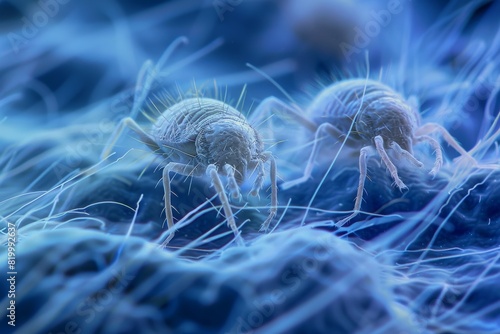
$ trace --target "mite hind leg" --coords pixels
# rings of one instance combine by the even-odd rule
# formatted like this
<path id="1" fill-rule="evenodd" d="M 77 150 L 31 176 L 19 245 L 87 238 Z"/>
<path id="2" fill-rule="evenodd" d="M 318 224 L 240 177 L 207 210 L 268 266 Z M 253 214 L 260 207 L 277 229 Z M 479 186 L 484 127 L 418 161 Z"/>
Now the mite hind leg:
<path id="1" fill-rule="evenodd" d="M 341 132 L 341 131 L 331 124 L 325 123 L 318 126 L 315 122 L 304 116 L 300 113 L 305 113 L 300 108 L 295 106 L 293 107 L 286 104 L 286 103 L 275 97 L 271 96 L 263 100 L 257 107 L 250 117 L 251 124 L 255 126 L 261 124 L 274 115 L 272 111 L 275 111 L 277 116 L 284 120 L 291 120 L 304 127 L 313 133 L 317 133 L 323 124 L 328 124 L 331 126 L 324 129 L 329 134 L 336 138 L 345 137 L 346 134 Z M 352 139 L 348 138 L 347 140 L 349 145 L 354 143 Z"/>
<path id="2" fill-rule="evenodd" d="M 360 173 L 357 194 L 353 211 L 353 213 L 347 217 L 337 222 L 337 227 L 341 227 L 352 219 L 358 215 L 361 208 L 362 199 L 363 199 L 364 186 L 367 175 L 367 159 L 368 155 L 372 148 L 367 146 L 360 149 L 359 165 L 359 169 Z"/>
<path id="3" fill-rule="evenodd" d="M 290 119 L 306 128 L 310 131 L 313 132 L 317 131 L 318 126 L 314 122 L 310 120 L 306 117 L 302 116 L 298 107 L 292 107 L 287 104 L 274 96 L 270 96 L 263 100 L 252 113 L 249 120 L 252 125 L 257 127 L 261 124 L 265 122 L 271 117 L 275 114 L 279 117 L 284 120 Z"/>
<path id="4" fill-rule="evenodd" d="M 133 131 L 138 136 L 140 140 L 148 146 L 151 150 L 159 152 L 160 148 L 150 136 L 130 117 L 125 117 L 127 118 L 122 119 L 115 129 L 113 133 L 106 144 L 101 154 L 101 159 L 106 159 L 111 153 L 111 151 L 120 137 L 124 130 L 127 128 Z"/>
<path id="5" fill-rule="evenodd" d="M 342 132 L 330 123 L 322 123 L 318 128 L 315 134 L 315 136 L 312 150 L 308 160 L 304 171 L 303 176 L 295 180 L 288 181 L 282 184 L 281 188 L 286 190 L 292 187 L 303 183 L 307 181 L 311 176 L 314 164 L 315 159 L 319 151 L 319 143 L 322 134 L 326 133 L 330 135 L 335 138 L 339 138 L 342 134 Z"/>

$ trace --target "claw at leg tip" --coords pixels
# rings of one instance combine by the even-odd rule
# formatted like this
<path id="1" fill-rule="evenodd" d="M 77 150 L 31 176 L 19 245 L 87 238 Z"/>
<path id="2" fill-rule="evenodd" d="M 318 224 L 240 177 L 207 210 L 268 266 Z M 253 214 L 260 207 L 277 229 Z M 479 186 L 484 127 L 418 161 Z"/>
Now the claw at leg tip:
<path id="1" fill-rule="evenodd" d="M 267 233 L 270 223 L 271 222 L 267 220 L 261 225 L 261 229 L 260 227 L 259 232 L 262 232 Z"/>
<path id="2" fill-rule="evenodd" d="M 408 189 L 408 188 L 403 182 L 399 180 L 400 181 L 396 181 L 396 185 L 400 191 L 402 191 L 406 189 Z"/>

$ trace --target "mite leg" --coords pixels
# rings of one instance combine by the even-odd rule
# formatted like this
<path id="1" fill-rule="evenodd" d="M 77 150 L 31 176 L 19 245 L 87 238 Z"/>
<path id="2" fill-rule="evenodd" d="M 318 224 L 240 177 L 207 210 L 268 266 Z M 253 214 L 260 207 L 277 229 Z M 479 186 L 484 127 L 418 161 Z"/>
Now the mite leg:
<path id="1" fill-rule="evenodd" d="M 105 147 L 101 154 L 101 159 L 107 158 L 110 154 L 112 149 L 125 129 L 128 128 L 135 132 L 139 136 L 140 140 L 146 144 L 151 150 L 156 151 L 161 149 L 150 136 L 131 118 L 127 116 L 127 118 L 122 119 L 115 129 L 113 133 L 105 146 Z"/>
<path id="2" fill-rule="evenodd" d="M 397 187 L 401 190 L 407 188 L 407 186 L 403 183 L 399 177 L 397 172 L 397 168 L 395 166 L 391 161 L 384 148 L 384 144 L 383 140 L 381 136 L 376 136 L 374 139 L 376 149 L 382 160 L 387 167 L 391 175 L 395 181 Z"/>
<path id="3" fill-rule="evenodd" d="M 277 116 L 284 120 L 291 120 L 301 125 L 310 131 L 316 133 L 319 131 L 319 126 L 314 122 L 306 117 L 302 116 L 301 112 L 304 113 L 297 107 L 292 107 L 275 97 L 271 96 L 263 100 L 258 106 L 249 118 L 251 125 L 257 126 L 261 123 L 266 121 L 269 117 L 273 115 L 273 110 Z M 330 124 L 332 127 L 325 128 L 326 132 L 330 134 L 332 137 L 337 138 L 345 136 L 339 129 Z M 354 141 L 349 137 L 346 142 L 350 145 L 354 144 Z"/>
<path id="4" fill-rule="evenodd" d="M 188 43 L 188 38 L 181 36 L 174 40 L 167 48 L 159 59 L 157 64 L 154 66 L 151 60 L 146 61 L 141 68 L 137 78 L 137 81 L 134 94 L 134 101 L 131 113 L 131 119 L 135 118 L 148 93 L 151 89 L 155 78 L 163 69 L 167 61 L 173 53 L 180 45 Z"/>
<path id="5" fill-rule="evenodd" d="M 285 120 L 290 119 L 298 123 L 306 128 L 312 132 L 317 131 L 317 125 L 312 121 L 305 117 L 301 115 L 297 108 L 293 108 L 274 96 L 272 96 L 265 99 L 261 102 L 250 116 L 249 120 L 252 125 L 257 127 L 275 113 L 281 118 Z"/>
<path id="6" fill-rule="evenodd" d="M 399 156 L 404 158 L 418 168 L 422 168 L 423 167 L 423 163 L 416 159 L 411 153 L 406 150 L 402 149 L 400 145 L 395 142 L 391 142 L 391 147 L 398 155 Z"/>
<path id="7" fill-rule="evenodd" d="M 274 158 L 270 152 L 264 152 L 265 160 L 270 162 L 270 168 L 271 190 L 271 206 L 269 215 L 262 225 L 260 231 L 267 231 L 271 222 L 274 218 L 276 216 L 277 210 L 278 201 L 277 196 L 277 170 L 276 163 Z M 263 173 L 263 168 L 262 171 Z"/>
<path id="8" fill-rule="evenodd" d="M 253 160 L 250 162 L 250 166 L 256 166 L 257 169 L 258 167 L 258 173 L 251 190 L 249 194 L 251 196 L 260 198 L 259 193 L 262 188 L 264 180 L 265 172 L 264 168 L 263 161 L 259 160 Z"/>
<path id="9" fill-rule="evenodd" d="M 364 147 L 360 150 L 359 165 L 360 174 L 356 198 L 353 213 L 347 217 L 337 222 L 337 227 L 341 227 L 353 218 L 358 215 L 361 208 L 362 199 L 363 199 L 364 186 L 367 174 L 367 159 L 368 153 L 372 148 L 368 146 Z"/>
<path id="10" fill-rule="evenodd" d="M 222 204 L 225 216 L 226 216 L 228 226 L 232 229 L 235 236 L 237 242 L 240 246 L 244 246 L 244 243 L 239 234 L 239 231 L 235 221 L 233 213 L 223 186 L 218 174 L 216 166 L 212 164 L 207 166 L 206 172 L 210 177 L 215 188 L 218 194 Z"/>
<path id="11" fill-rule="evenodd" d="M 193 166 L 179 163 L 170 162 L 164 167 L 163 172 L 164 199 L 165 211 L 168 228 L 172 229 L 174 225 L 172 210 L 171 199 L 171 190 L 170 183 L 169 172 L 174 172 L 181 175 L 187 176 L 191 175 L 195 176 L 199 176 L 203 175 Z M 167 239 L 162 245 L 165 246 L 174 237 L 174 233 L 173 230 Z"/>
<path id="12" fill-rule="evenodd" d="M 325 132 L 331 135 L 336 138 L 341 137 L 341 132 L 335 127 L 329 123 L 322 123 L 318 128 L 315 134 L 314 144 L 309 158 L 305 168 L 303 176 L 295 180 L 288 181 L 282 184 L 281 188 L 285 190 L 297 185 L 301 184 L 307 181 L 311 176 L 313 168 L 315 158 L 319 150 L 319 143 L 321 135 Z"/>
<path id="13" fill-rule="evenodd" d="M 427 123 L 416 130 L 415 134 L 418 136 L 421 136 L 436 132 L 439 132 L 445 141 L 457 151 L 461 155 L 465 158 L 469 160 L 475 165 L 477 165 L 476 160 L 466 151 L 459 144 L 444 127 L 436 123 Z"/>
<path id="14" fill-rule="evenodd" d="M 415 137 L 416 142 L 421 142 L 425 141 L 429 143 L 434 150 L 436 157 L 434 165 L 432 169 L 429 174 L 433 175 L 431 176 L 436 176 L 441 167 L 443 163 L 443 159 L 442 152 L 441 148 L 439 144 L 435 139 L 431 137 L 426 135 L 422 135 L 422 136 Z"/>
<path id="15" fill-rule="evenodd" d="M 234 176 L 234 167 L 228 164 L 225 164 L 224 167 L 228 180 L 228 187 L 232 198 L 241 200 L 241 195 L 239 187 Z"/>

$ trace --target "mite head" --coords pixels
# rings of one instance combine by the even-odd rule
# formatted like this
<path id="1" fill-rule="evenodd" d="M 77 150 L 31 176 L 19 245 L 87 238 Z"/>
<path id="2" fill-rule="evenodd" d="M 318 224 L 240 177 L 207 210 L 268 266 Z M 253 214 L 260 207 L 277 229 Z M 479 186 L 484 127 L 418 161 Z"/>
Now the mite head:
<path id="1" fill-rule="evenodd" d="M 222 120 L 207 125 L 200 133 L 196 140 L 197 155 L 203 164 L 213 164 L 217 166 L 220 173 L 225 175 L 225 171 L 224 167 L 226 164 L 232 166 L 235 170 L 235 179 L 239 185 L 245 180 L 247 170 L 247 166 L 259 156 L 263 149 L 261 140 L 255 130 L 248 124 L 231 120 Z"/>
<path id="2" fill-rule="evenodd" d="M 417 113 L 403 100 L 391 96 L 384 98 L 380 98 L 373 102 L 360 114 L 355 126 L 357 133 L 367 141 L 372 141 L 377 135 L 383 138 L 385 148 L 390 148 L 393 142 L 397 143 L 402 149 L 412 153 L 412 140 L 414 136 L 414 132 L 418 126 L 419 121 Z"/>
<path id="3" fill-rule="evenodd" d="M 413 154 L 413 143 L 414 133 L 419 126 L 420 116 L 411 106 L 404 103 L 397 103 L 389 107 L 389 113 L 388 125 L 382 133 L 382 135 L 388 146 L 395 142 L 403 149 Z"/>

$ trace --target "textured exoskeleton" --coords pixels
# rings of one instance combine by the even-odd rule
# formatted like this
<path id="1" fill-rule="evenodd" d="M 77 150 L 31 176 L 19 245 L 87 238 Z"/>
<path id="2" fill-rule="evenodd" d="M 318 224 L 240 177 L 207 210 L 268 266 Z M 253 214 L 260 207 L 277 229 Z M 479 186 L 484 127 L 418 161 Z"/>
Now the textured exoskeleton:
<path id="1" fill-rule="evenodd" d="M 277 206 L 276 167 L 275 161 L 270 152 L 264 151 L 263 144 L 258 132 L 248 123 L 244 115 L 234 108 L 224 102 L 214 99 L 198 97 L 183 100 L 169 107 L 159 115 L 149 134 L 144 131 L 135 121 L 130 118 L 123 119 L 111 139 L 103 153 L 103 157 L 108 156 L 112 147 L 125 127 L 132 129 L 148 147 L 156 153 L 164 156 L 163 180 L 165 195 L 165 202 L 166 220 L 170 230 L 174 226 L 170 194 L 171 194 L 169 172 L 173 172 L 187 176 L 201 176 L 208 173 L 219 196 L 229 225 L 237 238 L 238 242 L 242 243 L 229 202 L 218 174 L 227 176 L 229 192 L 233 198 L 241 198 L 239 186 L 245 179 L 248 170 L 257 169 L 258 173 L 250 194 L 257 196 L 263 184 L 265 174 L 264 163 L 269 161 L 271 166 L 270 171 L 272 186 L 270 214 L 261 227 L 265 231 L 276 214 Z M 167 241 L 173 237 L 173 231 Z"/>
<path id="2" fill-rule="evenodd" d="M 427 123 L 421 126 L 421 119 L 416 106 L 406 100 L 391 88 L 377 81 L 366 79 L 352 79 L 341 81 L 324 88 L 314 99 L 305 112 L 296 106 L 290 106 L 275 97 L 270 97 L 264 100 L 256 110 L 255 114 L 261 117 L 272 112 L 281 113 L 285 111 L 306 128 L 315 133 L 315 138 L 313 148 L 302 177 L 283 183 L 282 188 L 286 189 L 305 182 L 310 178 L 315 158 L 318 152 L 318 143 L 324 134 L 328 134 L 340 141 L 345 140 L 348 146 L 360 149 L 359 165 L 360 175 L 354 211 L 351 215 L 339 221 L 336 225 L 341 226 L 357 215 L 361 207 L 364 185 L 367 173 L 367 156 L 375 150 L 386 166 L 399 189 L 408 188 L 399 177 L 397 169 L 388 155 L 386 150 L 391 149 L 400 157 L 404 158 L 420 169 L 424 165 L 413 156 L 412 147 L 415 143 L 427 141 L 435 151 L 436 159 L 430 174 L 435 175 L 441 167 L 443 162 L 442 151 L 438 142 L 427 134 L 434 132 L 439 132 L 445 140 L 463 156 L 473 160 L 469 155 L 453 138 L 446 129 L 435 123 Z"/>

